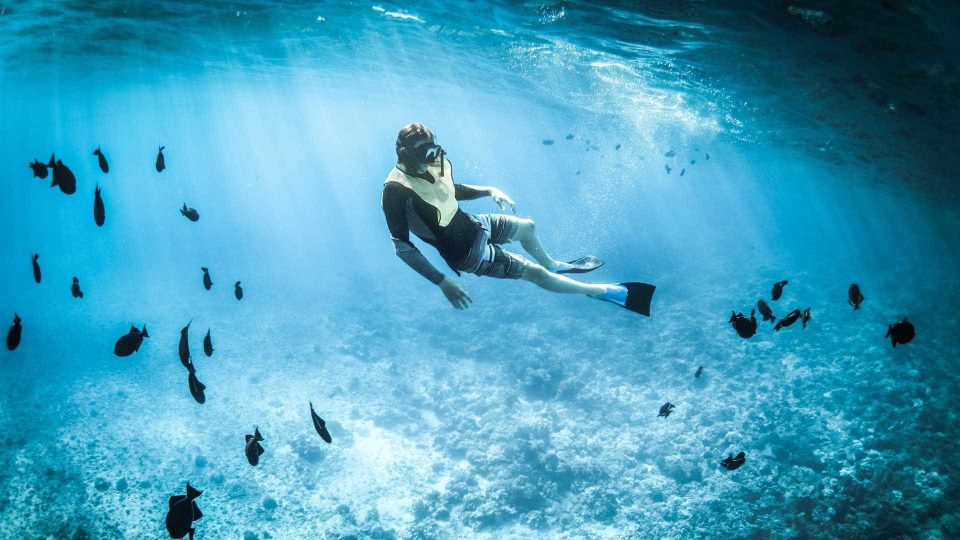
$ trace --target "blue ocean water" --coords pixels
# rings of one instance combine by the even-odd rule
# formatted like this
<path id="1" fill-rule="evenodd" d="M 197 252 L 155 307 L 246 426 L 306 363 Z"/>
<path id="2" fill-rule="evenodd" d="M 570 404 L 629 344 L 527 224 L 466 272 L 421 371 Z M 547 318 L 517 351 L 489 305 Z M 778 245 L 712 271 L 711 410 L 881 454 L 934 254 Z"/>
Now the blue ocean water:
<path id="1" fill-rule="evenodd" d="M 169 497 L 200 488 L 197 538 L 960 538 L 958 326 L 960 91 L 960 10 L 952 3 L 917 0 L 834 2 L 561 1 L 331 2 L 245 0 L 234 2 L 0 1 L 0 280 L 0 323 L 22 318 L 22 343 L 0 354 L 0 538 L 164 538 Z M 517 202 L 519 216 L 534 219 L 546 248 L 559 259 L 594 253 L 607 264 L 578 278 L 592 282 L 646 281 L 657 285 L 650 319 L 589 298 L 548 293 L 527 282 L 454 275 L 430 246 L 413 242 L 475 300 L 467 311 L 452 310 L 440 291 L 397 259 L 379 204 L 383 180 L 395 163 L 395 134 L 409 121 L 431 127 L 463 183 L 498 186 Z M 811 322 L 740 339 L 728 323 L 731 310 L 747 312 L 763 297 L 778 317 L 809 306 Z M 76 173 L 77 193 L 67 196 L 25 165 L 53 153 Z M 189 346 L 207 402 L 194 402 L 177 352 L 181 328 L 190 322 Z M 117 358 L 111 347 L 133 325 L 150 329 L 139 353 Z M 884 333 L 904 316 L 918 329 L 913 342 L 893 348 Z M 255 468 L 244 458 L 244 437 L 258 427 L 266 450 Z M 325 444 L 312 428 L 308 401 L 326 421 L 334 442 Z M 107 222 L 99 228 L 92 217 L 95 187 L 101 187 Z M 500 212 L 489 198 L 461 203 L 469 213 Z M 847 304 L 847 287 L 856 281 L 866 298 L 858 312 Z M 743 467 L 727 472 L 718 461 L 743 450 Z M 110 163 L 104 175 L 91 151 L 100 146 Z M 216 350 L 209 358 L 200 351 L 208 327 Z M 37 252 L 43 280 L 35 284 L 29 260 Z M 782 299 L 771 302 L 770 287 L 788 279 Z M 179 214 L 183 203 L 200 211 L 195 224 Z M 165 146 L 166 171 L 153 167 L 159 146 Z M 214 287 L 204 290 L 200 267 L 209 267 Z M 69 294 L 74 275 L 85 293 L 81 300 Z M 656 415 L 667 400 L 677 406 L 667 419 Z"/>

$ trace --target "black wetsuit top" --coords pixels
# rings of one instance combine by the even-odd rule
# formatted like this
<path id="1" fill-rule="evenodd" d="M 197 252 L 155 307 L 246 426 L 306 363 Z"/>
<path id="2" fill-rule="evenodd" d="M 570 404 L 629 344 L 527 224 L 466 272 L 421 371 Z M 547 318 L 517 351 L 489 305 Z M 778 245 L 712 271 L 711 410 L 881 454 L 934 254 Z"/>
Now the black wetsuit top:
<path id="1" fill-rule="evenodd" d="M 455 270 L 466 259 L 478 233 L 478 224 L 459 208 L 447 226 L 439 225 L 439 211 L 425 201 L 413 190 L 396 182 L 386 182 L 382 196 L 382 207 L 397 254 L 407 265 L 435 284 L 439 284 L 445 276 L 436 269 L 410 241 L 409 233 L 413 232 L 420 239 L 435 247 L 447 263 Z M 462 184 L 454 184 L 456 200 L 470 200 L 488 195 L 486 190 Z M 434 181 L 426 172 L 421 178 Z"/>

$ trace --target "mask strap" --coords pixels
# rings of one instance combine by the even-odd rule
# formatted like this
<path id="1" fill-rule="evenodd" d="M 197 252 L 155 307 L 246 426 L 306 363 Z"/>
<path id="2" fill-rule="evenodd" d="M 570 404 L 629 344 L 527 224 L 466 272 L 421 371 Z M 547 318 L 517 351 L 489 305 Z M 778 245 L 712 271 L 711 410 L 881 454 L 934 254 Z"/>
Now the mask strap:
<path id="1" fill-rule="evenodd" d="M 444 176 L 444 161 L 445 151 L 441 148 L 439 154 L 439 155 L 441 162 L 441 170 L 440 172 L 441 176 Z"/>

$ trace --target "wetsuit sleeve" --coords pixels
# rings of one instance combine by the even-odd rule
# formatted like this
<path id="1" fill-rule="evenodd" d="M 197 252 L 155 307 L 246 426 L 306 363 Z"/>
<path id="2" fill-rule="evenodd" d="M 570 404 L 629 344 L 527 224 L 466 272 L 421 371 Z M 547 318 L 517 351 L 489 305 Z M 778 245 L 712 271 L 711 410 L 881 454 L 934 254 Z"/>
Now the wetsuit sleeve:
<path id="1" fill-rule="evenodd" d="M 490 192 L 488 188 L 479 186 L 475 186 L 464 184 L 454 184 L 456 200 L 472 200 L 487 196 L 489 196 Z"/>
<path id="2" fill-rule="evenodd" d="M 382 207 L 393 242 L 395 246 L 397 256 L 414 270 L 434 284 L 439 284 L 445 277 L 443 273 L 436 269 L 410 241 L 409 236 L 409 227 L 406 212 L 406 205 L 409 195 L 404 187 L 394 183 L 388 183 L 383 190 L 382 201 Z"/>

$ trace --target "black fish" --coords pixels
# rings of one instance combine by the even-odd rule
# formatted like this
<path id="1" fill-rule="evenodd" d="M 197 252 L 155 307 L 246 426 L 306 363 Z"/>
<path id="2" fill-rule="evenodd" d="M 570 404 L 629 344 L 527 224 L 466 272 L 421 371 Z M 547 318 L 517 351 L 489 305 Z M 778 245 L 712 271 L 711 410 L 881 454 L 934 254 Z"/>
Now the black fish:
<path id="1" fill-rule="evenodd" d="M 39 255 L 35 253 L 32 257 L 32 263 L 33 273 L 35 281 L 39 284 L 41 281 L 41 272 L 40 267 L 38 263 Z"/>
<path id="2" fill-rule="evenodd" d="M 73 277 L 73 281 L 71 289 L 72 294 L 74 298 L 83 298 L 83 293 L 79 286 L 79 282 L 77 277 Z"/>
<path id="3" fill-rule="evenodd" d="M 735 470 L 744 464 L 745 460 L 745 452 L 739 452 L 736 457 L 731 454 L 726 458 L 719 463 L 724 467 L 729 470 Z"/>
<path id="4" fill-rule="evenodd" d="M 672 170 L 672 169 L 669 165 L 665 165 L 665 169 L 668 175 L 669 174 L 670 174 Z"/>
<path id="5" fill-rule="evenodd" d="M 211 337 L 210 333 L 210 329 L 208 327 L 208 331 L 205 336 L 203 342 L 203 346 L 204 352 L 206 356 L 211 357 L 213 353 L 214 349 L 213 349 Z"/>
<path id="6" fill-rule="evenodd" d="M 674 405 L 667 401 L 664 405 L 662 405 L 659 411 L 658 417 L 668 417 L 669 415 L 675 407 Z"/>
<path id="7" fill-rule="evenodd" d="M 905 317 L 900 321 L 894 324 L 888 326 L 888 330 L 885 337 L 890 337 L 892 345 L 894 348 L 899 344 L 901 345 L 909 343 L 915 336 L 915 329 L 912 323 Z"/>
<path id="8" fill-rule="evenodd" d="M 859 285 L 855 283 L 850 285 L 848 292 L 848 303 L 853 306 L 854 310 L 858 310 L 861 304 L 865 298 L 864 297 L 861 292 Z"/>
<path id="9" fill-rule="evenodd" d="M 542 141 L 542 144 L 547 146 L 555 144 L 553 143 L 555 142 L 551 139 L 546 139 Z"/>
<path id="10" fill-rule="evenodd" d="M 808 306 L 808 308 L 804 310 L 801 317 L 802 327 L 802 328 L 806 328 L 807 324 L 810 320 L 811 318 L 810 309 Z"/>
<path id="11" fill-rule="evenodd" d="M 122 357 L 129 356 L 139 350 L 144 338 L 150 337 L 148 333 L 145 324 L 142 330 L 138 330 L 136 327 L 132 326 L 129 332 L 117 340 L 115 345 L 114 354 Z"/>
<path id="12" fill-rule="evenodd" d="M 156 169 L 158 173 L 163 171 L 166 167 L 165 166 L 165 159 L 163 153 L 165 146 L 160 146 L 156 160 Z"/>
<path id="13" fill-rule="evenodd" d="M 41 179 L 45 179 L 48 174 L 48 167 L 35 158 L 34 162 L 27 164 L 32 169 L 34 177 L 37 177 Z"/>
<path id="14" fill-rule="evenodd" d="M 103 226 L 105 221 L 105 212 L 104 203 L 101 194 L 101 190 L 98 185 L 95 189 L 94 212 L 95 223 L 99 226 Z"/>
<path id="15" fill-rule="evenodd" d="M 762 299 L 760 299 L 757 304 L 757 308 L 760 312 L 762 316 L 762 321 L 770 321 L 771 323 L 775 322 L 776 318 L 768 304 Z"/>
<path id="16" fill-rule="evenodd" d="M 60 190 L 65 194 L 73 194 L 76 190 L 76 177 L 68 167 L 60 160 L 56 160 L 53 154 L 47 166 L 53 169 L 53 179 L 50 187 L 59 186 Z"/>
<path id="17" fill-rule="evenodd" d="M 676 154 L 676 153 L 673 149 L 670 150 L 664 154 L 664 156 L 670 158 L 670 157 L 674 157 Z"/>
<path id="18" fill-rule="evenodd" d="M 205 403 L 205 392 L 206 386 L 197 379 L 194 365 L 192 361 L 187 363 L 187 368 L 189 373 L 188 378 L 188 384 L 191 395 L 199 404 Z"/>
<path id="19" fill-rule="evenodd" d="M 7 336 L 6 342 L 8 350 L 13 351 L 18 347 L 21 341 L 22 331 L 21 323 L 22 319 L 15 313 L 12 325 Z"/>
<path id="20" fill-rule="evenodd" d="M 185 203 L 180 211 L 188 219 L 193 222 L 199 221 L 199 214 L 195 209 L 187 207 Z"/>
<path id="21" fill-rule="evenodd" d="M 235 296 L 239 302 L 243 297 L 243 290 L 241 286 L 240 285 L 241 281 L 237 281 L 235 284 Z"/>
<path id="22" fill-rule="evenodd" d="M 258 443 L 264 439 L 256 427 L 254 435 L 246 434 L 245 454 L 249 462 L 252 466 L 256 466 L 259 461 L 259 456 L 264 453 L 264 448 Z"/>
<path id="23" fill-rule="evenodd" d="M 684 167 L 681 171 L 680 175 L 681 177 L 684 176 L 685 172 L 685 168 Z"/>
<path id="24" fill-rule="evenodd" d="M 312 405 L 312 402 L 310 402 L 310 410 L 313 423 L 315 429 L 321 438 L 327 443 L 332 443 L 332 438 L 329 432 L 325 426 L 325 421 L 317 415 Z"/>
<path id="25" fill-rule="evenodd" d="M 775 327 L 775 331 L 778 331 L 782 328 L 790 326 L 793 324 L 803 316 L 802 312 L 798 309 L 795 309 L 782 319 L 776 323 Z"/>
<path id="26" fill-rule="evenodd" d="M 195 530 L 192 524 L 195 521 L 201 519 L 203 515 L 194 500 L 201 495 L 203 492 L 194 488 L 187 482 L 186 495 L 179 495 L 170 497 L 169 502 L 169 509 L 165 521 L 168 532 L 173 539 L 180 539 L 189 534 L 191 540 L 193 539 Z"/>
<path id="27" fill-rule="evenodd" d="M 209 272 L 207 267 L 200 267 L 203 272 L 203 284 L 206 290 L 210 290 L 212 286 L 212 282 L 210 277 Z"/>
<path id="28" fill-rule="evenodd" d="M 751 315 L 749 319 L 742 313 L 738 313 L 732 312 L 731 317 L 728 322 L 730 322 L 740 337 L 747 339 L 755 335 L 757 328 L 757 321 L 755 317 L 755 310 L 751 310 Z"/>
<path id="29" fill-rule="evenodd" d="M 699 366 L 695 373 L 695 378 L 699 378 L 703 371 L 703 366 Z"/>
<path id="30" fill-rule="evenodd" d="M 186 326 L 181 329 L 180 334 L 179 346 L 178 349 L 179 357 L 183 366 L 189 369 L 190 361 L 190 356 L 188 340 L 188 333 L 189 327 L 192 322 L 192 319 Z"/>
<path id="31" fill-rule="evenodd" d="M 784 280 L 775 283 L 772 288 L 772 300 L 777 301 L 781 296 L 783 291 L 783 287 L 788 284 L 788 280 Z"/>
<path id="32" fill-rule="evenodd" d="M 103 173 L 109 173 L 109 168 L 108 163 L 106 159 L 99 146 L 92 154 L 98 156 L 98 162 L 99 166 Z"/>

